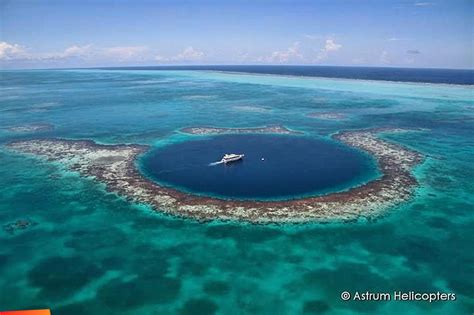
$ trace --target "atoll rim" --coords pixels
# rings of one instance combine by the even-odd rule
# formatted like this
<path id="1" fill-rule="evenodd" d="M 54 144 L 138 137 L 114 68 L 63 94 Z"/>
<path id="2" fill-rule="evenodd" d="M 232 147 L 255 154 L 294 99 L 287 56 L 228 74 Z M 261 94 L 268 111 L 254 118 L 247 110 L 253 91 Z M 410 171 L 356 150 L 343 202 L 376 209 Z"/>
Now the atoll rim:
<path id="1" fill-rule="evenodd" d="M 377 160 L 382 176 L 363 185 L 343 192 L 331 193 L 323 196 L 284 201 L 223 200 L 216 198 L 193 195 L 159 185 L 142 175 L 136 166 L 136 161 L 139 156 L 148 151 L 150 147 L 139 145 L 100 145 L 91 141 L 59 140 L 55 139 L 45 140 L 32 140 L 13 142 L 8 145 L 10 149 L 20 152 L 32 154 L 62 163 L 70 169 L 78 172 L 84 176 L 93 176 L 99 181 L 105 183 L 108 190 L 116 192 L 136 202 L 148 204 L 156 210 L 175 215 L 203 220 L 239 220 L 257 223 L 278 223 L 289 222 L 293 223 L 315 221 L 319 222 L 348 221 L 364 218 L 371 218 L 379 216 L 390 206 L 401 202 L 410 198 L 417 181 L 410 171 L 424 159 L 421 154 L 377 137 L 377 132 L 398 132 L 404 130 L 394 129 L 374 129 L 376 130 L 346 131 L 334 135 L 334 139 L 370 154 Z"/>

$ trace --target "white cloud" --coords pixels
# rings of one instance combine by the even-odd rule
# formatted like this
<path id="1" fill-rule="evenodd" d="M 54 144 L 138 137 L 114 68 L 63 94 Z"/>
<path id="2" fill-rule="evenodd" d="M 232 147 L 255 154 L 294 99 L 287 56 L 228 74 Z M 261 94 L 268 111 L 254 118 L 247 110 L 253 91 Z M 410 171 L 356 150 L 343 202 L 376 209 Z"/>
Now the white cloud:
<path id="1" fill-rule="evenodd" d="M 45 53 L 31 53 L 27 54 L 27 59 L 31 61 L 37 60 L 38 61 L 50 61 L 66 59 L 73 58 L 80 58 L 84 59 L 84 58 L 92 56 L 95 52 L 91 49 L 92 45 L 86 45 L 82 46 L 74 45 L 65 49 L 61 52 Z"/>
<path id="2" fill-rule="evenodd" d="M 434 5 L 434 2 L 415 2 L 414 5 L 417 6 L 421 7 L 430 6 Z"/>
<path id="3" fill-rule="evenodd" d="M 11 44 L 3 41 L 1 42 L 0 43 L 0 60 L 12 60 L 16 59 L 25 58 L 26 54 L 25 50 L 20 45 L 16 44 Z"/>
<path id="4" fill-rule="evenodd" d="M 181 62 L 197 61 L 202 60 L 203 57 L 205 57 L 205 53 L 202 51 L 196 49 L 191 46 L 187 46 L 189 47 L 184 48 L 181 52 L 174 56 L 170 57 L 165 57 L 161 55 L 155 55 L 154 60 L 158 62 L 174 62 L 183 61 Z"/>
<path id="5" fill-rule="evenodd" d="M 326 59 L 331 52 L 334 52 L 339 50 L 343 46 L 340 44 L 336 43 L 334 39 L 326 39 L 324 47 L 320 50 L 318 54 L 317 53 L 316 61 L 320 61 Z"/>
<path id="6" fill-rule="evenodd" d="M 335 51 L 339 50 L 342 46 L 342 45 L 335 43 L 336 42 L 332 39 L 327 39 L 326 42 L 324 49 L 329 52 L 330 51 Z"/>
<path id="7" fill-rule="evenodd" d="M 143 60 L 148 49 L 146 46 L 117 46 L 115 47 L 111 47 L 105 48 L 98 52 L 99 55 L 117 60 L 118 61 L 139 60 Z"/>
<path id="8" fill-rule="evenodd" d="M 248 52 L 245 52 L 242 51 L 238 52 L 238 57 L 237 57 L 239 61 L 244 62 L 248 61 L 250 56 Z"/>
<path id="9" fill-rule="evenodd" d="M 200 60 L 205 56 L 204 52 L 195 49 L 191 46 L 187 46 L 181 53 L 170 59 L 176 61 L 195 61 Z"/>
<path id="10" fill-rule="evenodd" d="M 10 44 L 6 42 L 0 42 L 0 60 L 9 61 L 19 60 L 28 61 L 51 62 L 75 58 L 79 58 L 88 61 L 98 60 L 99 61 L 103 60 L 120 62 L 127 61 L 139 61 L 150 60 L 151 56 L 147 54 L 148 48 L 144 46 L 119 46 L 113 47 L 95 48 L 91 45 L 73 45 L 66 48 L 62 51 L 56 52 L 35 52 L 27 51 L 22 47 L 16 44 Z"/>
<path id="11" fill-rule="evenodd" d="M 70 57 L 79 57 L 84 56 L 90 53 L 91 47 L 91 45 L 87 45 L 81 46 L 74 45 L 65 49 L 64 51 L 60 56 L 65 58 Z"/>
<path id="12" fill-rule="evenodd" d="M 274 63 L 285 63 L 291 61 L 300 61 L 304 59 L 302 54 L 300 51 L 300 46 L 299 42 L 294 42 L 287 50 L 283 51 L 274 51 L 269 57 L 265 58 L 266 63 L 267 62 Z"/>

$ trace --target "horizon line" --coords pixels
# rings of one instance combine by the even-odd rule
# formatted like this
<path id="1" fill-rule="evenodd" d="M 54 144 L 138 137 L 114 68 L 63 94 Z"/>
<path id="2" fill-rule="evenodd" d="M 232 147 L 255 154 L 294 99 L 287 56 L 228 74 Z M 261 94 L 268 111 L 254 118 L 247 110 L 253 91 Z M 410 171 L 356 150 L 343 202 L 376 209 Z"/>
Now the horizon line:
<path id="1" fill-rule="evenodd" d="M 6 69 L 0 67 L 0 71 L 10 71 L 33 70 L 64 70 L 97 69 L 129 68 L 166 67 L 223 67 L 227 66 L 248 67 L 322 67 L 320 68 L 327 67 L 354 68 L 365 68 L 384 69 L 388 68 L 397 69 L 429 70 L 451 70 L 474 71 L 474 68 L 455 68 L 433 67 L 412 67 L 390 66 L 391 65 L 383 66 L 375 66 L 353 65 L 322 65 L 300 64 L 168 64 L 162 65 L 144 65 L 104 66 L 80 67 L 61 67 L 39 68 L 14 68 Z"/>

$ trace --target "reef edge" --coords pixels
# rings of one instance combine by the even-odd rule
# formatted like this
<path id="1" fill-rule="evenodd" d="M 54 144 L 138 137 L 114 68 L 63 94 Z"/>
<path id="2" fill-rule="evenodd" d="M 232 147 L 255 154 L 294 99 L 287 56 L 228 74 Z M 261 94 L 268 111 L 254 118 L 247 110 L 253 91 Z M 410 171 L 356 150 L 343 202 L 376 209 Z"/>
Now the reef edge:
<path id="1" fill-rule="evenodd" d="M 382 176 L 365 184 L 345 191 L 319 196 L 293 200 L 277 201 L 227 200 L 210 197 L 194 195 L 161 186 L 142 175 L 135 164 L 139 156 L 149 150 L 149 146 L 130 144 L 104 145 L 88 140 L 45 139 L 18 141 L 7 144 L 8 148 L 18 153 L 30 154 L 63 164 L 69 169 L 87 177 L 92 177 L 105 184 L 108 191 L 115 192 L 131 201 L 150 205 L 154 210 L 165 213 L 204 221 L 213 220 L 236 220 L 254 223 L 292 223 L 315 222 L 346 222 L 361 219 L 373 219 L 383 215 L 388 208 L 411 198 L 418 183 L 412 173 L 412 169 L 423 161 L 423 155 L 406 147 L 378 138 L 377 134 L 383 132 L 395 132 L 406 131 L 401 129 L 373 129 L 338 132 L 332 136 L 335 140 L 364 151 L 375 157 Z"/>

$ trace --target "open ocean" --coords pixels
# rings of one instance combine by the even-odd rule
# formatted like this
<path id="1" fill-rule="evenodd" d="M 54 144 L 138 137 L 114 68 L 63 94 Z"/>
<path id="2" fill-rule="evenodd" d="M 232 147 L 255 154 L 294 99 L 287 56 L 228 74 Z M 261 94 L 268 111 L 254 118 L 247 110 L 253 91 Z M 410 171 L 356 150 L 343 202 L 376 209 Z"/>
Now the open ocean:
<path id="1" fill-rule="evenodd" d="M 474 85 L 474 70 L 466 69 L 441 69 L 419 68 L 368 67 L 317 66 L 265 65 L 200 65 L 198 66 L 156 66 L 102 68 L 100 69 L 115 70 L 182 70 L 187 71 L 191 70 L 232 72 L 261 74 L 295 76 L 336 78 L 372 80 L 429 83 L 440 83 L 451 84 Z"/>
<path id="2" fill-rule="evenodd" d="M 98 314 L 332 314 L 471 314 L 474 309 L 474 111 L 473 70 L 462 70 L 273 66 L 202 66 L 188 67 L 0 71 L 0 310 L 51 307 L 53 315 Z M 373 222 L 358 222 L 341 224 L 257 225 L 235 222 L 202 223 L 153 212 L 147 205 L 135 204 L 105 190 L 104 185 L 66 170 L 61 165 L 10 152 L 4 145 L 13 140 L 40 138 L 88 139 L 107 144 L 136 143 L 154 146 L 136 165 L 150 178 L 185 191 L 231 198 L 288 198 L 347 189 L 379 176 L 370 157 L 330 140 L 337 131 L 383 127 L 415 129 L 419 131 L 383 135 L 386 139 L 420 152 L 427 157 L 414 174 L 420 185 L 411 201 L 391 208 L 385 216 Z M 456 300 L 443 302 L 343 302 L 339 296 L 343 291 L 376 292 L 412 291 L 456 293 Z M 203 126 L 245 128 L 279 124 L 303 134 L 293 135 L 232 135 L 204 137 L 179 132 L 184 127 Z M 221 158 L 227 145 L 248 154 L 248 159 L 231 167 L 207 165 Z M 27 229 L 11 229 L 11 223 L 21 219 L 35 223 Z M 44 126 L 39 131 L 22 131 L 12 127 Z M 322 155 L 332 150 L 336 160 Z M 314 158 L 314 163 L 300 158 L 305 155 Z M 339 114 L 323 118 L 317 114 Z M 263 181 L 252 181 L 252 175 Z"/>

